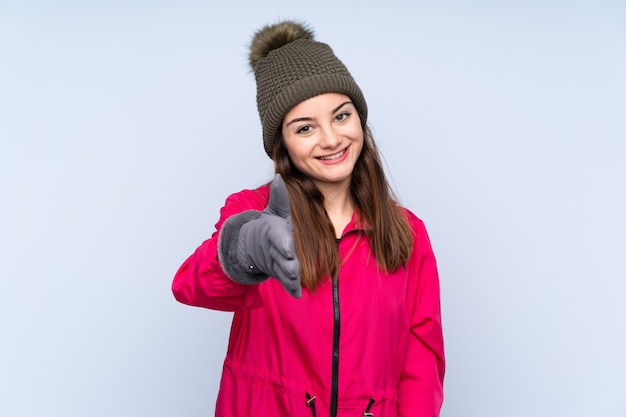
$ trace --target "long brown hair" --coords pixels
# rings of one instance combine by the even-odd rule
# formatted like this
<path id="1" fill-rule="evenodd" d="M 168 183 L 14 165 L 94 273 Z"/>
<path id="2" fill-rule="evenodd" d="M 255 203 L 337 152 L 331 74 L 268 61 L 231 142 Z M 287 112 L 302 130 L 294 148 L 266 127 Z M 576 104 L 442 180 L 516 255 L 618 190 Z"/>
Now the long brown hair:
<path id="1" fill-rule="evenodd" d="M 353 170 L 350 189 L 355 207 L 359 216 L 359 227 L 368 230 L 366 234 L 373 254 L 379 268 L 386 272 L 391 272 L 407 262 L 412 250 L 413 236 L 405 214 L 398 207 L 385 175 L 377 148 L 369 128 L 365 125 L 363 147 Z M 300 262 L 300 271 L 302 286 L 314 291 L 320 281 L 329 275 L 340 266 L 336 237 L 333 225 L 324 207 L 324 196 L 311 180 L 292 164 L 281 136 L 274 142 L 273 157 L 276 173 L 281 173 L 289 192 L 292 220 L 294 228 L 296 253 Z"/>

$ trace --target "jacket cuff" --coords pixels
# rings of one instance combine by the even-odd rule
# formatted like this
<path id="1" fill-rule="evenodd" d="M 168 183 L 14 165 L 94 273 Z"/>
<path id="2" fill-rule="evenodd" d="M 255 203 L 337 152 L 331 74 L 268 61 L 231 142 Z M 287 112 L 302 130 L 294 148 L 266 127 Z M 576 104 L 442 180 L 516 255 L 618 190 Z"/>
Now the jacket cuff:
<path id="1" fill-rule="evenodd" d="M 222 268 L 229 278 L 238 283 L 243 284 L 257 284 L 268 279 L 269 275 L 252 269 L 250 265 L 246 264 L 247 254 L 244 246 L 240 239 L 240 232 L 243 225 L 252 220 L 258 219 L 262 213 L 255 210 L 247 210 L 231 217 L 226 220 L 221 229 L 218 239 L 218 257 Z"/>

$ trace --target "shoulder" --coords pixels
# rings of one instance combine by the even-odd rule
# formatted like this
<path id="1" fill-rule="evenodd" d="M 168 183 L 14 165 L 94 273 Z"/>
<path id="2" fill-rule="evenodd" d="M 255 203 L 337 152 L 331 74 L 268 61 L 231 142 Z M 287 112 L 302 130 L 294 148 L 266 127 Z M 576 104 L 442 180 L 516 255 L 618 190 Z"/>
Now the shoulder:
<path id="1" fill-rule="evenodd" d="M 426 250 L 432 251 L 430 237 L 423 220 L 417 216 L 410 210 L 401 206 L 400 209 L 404 212 L 413 236 L 414 244 L 413 252 L 417 251 Z"/>
<path id="2" fill-rule="evenodd" d="M 402 206 L 398 206 L 401 211 L 405 216 L 408 222 L 410 227 L 414 233 L 420 232 L 421 231 L 425 232 L 425 226 L 423 220 L 417 216 L 410 210 Z"/>
<path id="3" fill-rule="evenodd" d="M 267 184 L 255 189 L 245 189 L 238 192 L 234 193 L 227 197 L 225 205 L 225 208 L 230 208 L 242 210 L 263 210 L 267 205 L 269 198 L 269 185 Z"/>
<path id="4" fill-rule="evenodd" d="M 434 255 L 429 234 L 422 219 L 418 217 L 412 212 L 405 208 L 401 208 L 405 214 L 413 235 L 413 252 L 412 259 L 419 259 L 425 256 L 434 259 Z"/>

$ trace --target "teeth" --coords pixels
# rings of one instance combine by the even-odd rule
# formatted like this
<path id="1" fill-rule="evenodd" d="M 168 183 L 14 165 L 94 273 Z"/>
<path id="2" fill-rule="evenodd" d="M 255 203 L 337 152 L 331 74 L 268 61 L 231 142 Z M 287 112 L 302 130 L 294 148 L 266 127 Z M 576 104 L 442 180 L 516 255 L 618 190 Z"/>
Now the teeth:
<path id="1" fill-rule="evenodd" d="M 323 157 L 319 157 L 319 159 L 324 160 L 331 160 L 339 158 L 344 155 L 344 154 L 346 150 L 344 148 L 344 150 L 340 152 L 337 154 L 329 156 Z"/>

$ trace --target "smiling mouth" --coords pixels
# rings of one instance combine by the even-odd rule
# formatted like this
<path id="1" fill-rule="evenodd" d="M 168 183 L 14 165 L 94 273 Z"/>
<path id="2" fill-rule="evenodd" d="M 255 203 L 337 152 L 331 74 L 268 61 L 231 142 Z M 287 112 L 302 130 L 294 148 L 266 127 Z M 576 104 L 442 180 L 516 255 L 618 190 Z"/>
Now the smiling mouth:
<path id="1" fill-rule="evenodd" d="M 336 154 L 327 156 L 319 157 L 317 157 L 317 159 L 327 161 L 337 159 L 341 157 L 346 153 L 347 149 L 348 148 L 344 148 L 343 150 Z"/>

